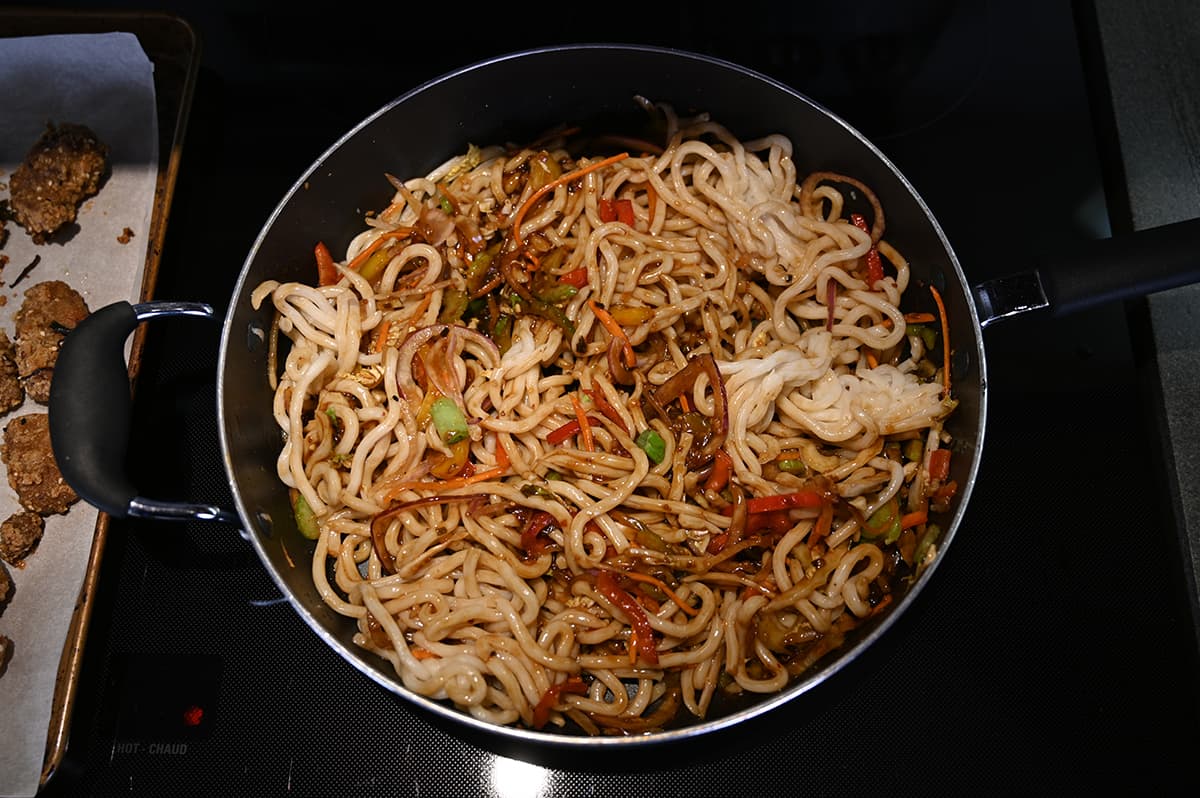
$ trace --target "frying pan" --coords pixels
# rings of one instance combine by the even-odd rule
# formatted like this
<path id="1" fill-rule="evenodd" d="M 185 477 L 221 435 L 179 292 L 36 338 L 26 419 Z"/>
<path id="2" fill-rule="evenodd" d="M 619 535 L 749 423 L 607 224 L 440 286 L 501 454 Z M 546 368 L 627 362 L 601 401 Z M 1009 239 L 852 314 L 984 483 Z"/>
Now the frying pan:
<path id="1" fill-rule="evenodd" d="M 126 339 L 140 323 L 164 316 L 189 315 L 215 319 L 211 306 L 184 302 L 119 303 L 98 309 L 66 338 L 59 357 L 49 404 L 53 450 L 64 477 L 81 498 L 113 516 L 169 520 L 214 520 L 238 526 L 294 609 L 322 640 L 368 678 L 465 733 L 503 736 L 510 743 L 565 749 L 638 745 L 683 740 L 731 727 L 795 701 L 842 670 L 896 624 L 949 556 L 970 499 L 983 453 L 989 388 L 983 330 L 994 322 L 1036 312 L 1060 315 L 1197 281 L 1196 245 L 1200 240 L 1200 222 L 1187 222 L 1105 240 L 986 283 L 968 284 L 950 243 L 916 189 L 880 150 L 842 119 L 794 89 L 746 67 L 704 55 L 656 46 L 597 43 L 536 48 L 481 61 L 423 84 L 378 110 L 334 142 L 292 186 L 265 223 L 243 264 L 222 328 L 217 380 L 219 443 L 236 508 L 159 501 L 141 496 L 124 471 L 132 403 L 124 355 Z M 303 562 L 313 543 L 300 536 L 275 465 L 281 443 L 266 376 L 271 308 L 252 310 L 249 294 L 264 279 L 311 281 L 313 240 L 320 238 L 338 252 L 360 231 L 363 212 L 386 206 L 393 192 L 382 173 L 410 176 L 425 173 L 467 145 L 530 140 L 561 122 L 620 130 L 645 119 L 635 95 L 670 103 L 682 113 L 706 111 L 744 140 L 778 132 L 792 139 L 797 175 L 822 169 L 852 175 L 875 189 L 888 216 L 887 238 L 910 261 L 914 280 L 939 287 L 945 302 L 953 347 L 953 393 L 960 402 L 946 427 L 955 440 L 952 477 L 961 486 L 956 502 L 941 521 L 939 555 L 885 611 L 855 631 L 842 647 L 779 693 L 716 707 L 708 717 L 639 737 L 599 737 L 487 725 L 449 706 L 407 691 L 388 663 L 353 644 L 354 625 L 324 605 Z"/>

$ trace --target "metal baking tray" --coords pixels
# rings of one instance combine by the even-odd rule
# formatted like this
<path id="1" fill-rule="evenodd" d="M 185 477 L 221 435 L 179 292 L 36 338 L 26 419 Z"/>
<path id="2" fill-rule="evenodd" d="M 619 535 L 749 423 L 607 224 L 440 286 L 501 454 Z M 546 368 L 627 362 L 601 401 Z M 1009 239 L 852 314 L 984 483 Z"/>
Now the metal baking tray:
<path id="1" fill-rule="evenodd" d="M 186 20 L 172 14 L 155 12 L 97 12 L 17 7 L 0 8 L 0 37 L 113 32 L 134 33 L 153 65 L 159 136 L 159 161 L 141 296 L 142 301 L 153 296 L 200 60 L 201 43 L 195 30 Z M 61 763 L 68 744 L 71 718 L 109 524 L 109 515 L 99 513 L 82 586 L 71 619 L 57 674 L 40 783 L 44 787 Z M 130 378 L 135 390 L 144 336 L 144 327 L 136 330 L 132 339 L 129 360 Z"/>

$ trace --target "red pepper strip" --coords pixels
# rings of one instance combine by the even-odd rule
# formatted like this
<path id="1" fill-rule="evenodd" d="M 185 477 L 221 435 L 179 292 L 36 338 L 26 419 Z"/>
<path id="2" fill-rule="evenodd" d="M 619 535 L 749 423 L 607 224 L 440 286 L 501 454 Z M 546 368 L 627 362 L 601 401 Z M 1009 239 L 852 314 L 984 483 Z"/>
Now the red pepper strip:
<path id="1" fill-rule="evenodd" d="M 533 712 L 533 727 L 540 729 L 548 722 L 550 713 L 562 693 L 587 694 L 587 685 L 580 676 L 573 676 L 562 682 L 550 686 L 535 706 Z"/>
<path id="2" fill-rule="evenodd" d="M 628 434 L 629 431 L 624 420 L 616 409 L 607 399 L 602 390 L 598 388 L 587 389 L 587 393 L 593 400 L 593 401 L 602 414 Z"/>
<path id="3" fill-rule="evenodd" d="M 714 463 L 711 471 L 704 485 L 704 492 L 719 493 L 728 483 L 732 468 L 732 458 L 722 449 L 718 449 L 714 454 Z"/>
<path id="4" fill-rule="evenodd" d="M 632 595 L 618 585 L 613 574 L 606 570 L 601 570 L 596 573 L 595 580 L 596 588 L 610 601 L 622 610 L 629 620 L 633 636 L 632 644 L 640 656 L 651 665 L 658 665 L 658 657 L 652 630 L 644 610 Z"/>
<path id="5" fill-rule="evenodd" d="M 588 271 L 586 266 L 582 266 L 568 272 L 559 275 L 558 279 L 560 283 L 579 288 L 586 286 L 588 282 Z"/>
<path id="6" fill-rule="evenodd" d="M 949 449 L 940 448 L 934 450 L 930 453 L 929 474 L 932 479 L 940 481 L 944 481 L 948 477 L 951 453 Z"/>
<path id="7" fill-rule="evenodd" d="M 874 287 L 876 282 L 884 277 L 880 255 L 877 247 L 873 244 L 868 251 L 866 258 L 867 262 L 867 281 L 868 287 Z M 860 214 L 855 213 L 851 215 L 851 220 L 857 227 L 865 232 L 870 233 L 870 228 L 867 224 L 865 218 Z"/>
<path id="8" fill-rule="evenodd" d="M 323 286 L 333 285 L 337 283 L 339 275 L 330 252 L 327 247 L 323 242 L 318 242 L 313 249 L 315 253 L 318 277 L 318 285 Z"/>
<path id="9" fill-rule="evenodd" d="M 747 502 L 747 509 L 750 514 L 762 513 L 793 508 L 807 508 L 814 509 L 823 507 L 827 502 L 826 495 L 816 490 L 803 490 L 792 493 L 750 498 Z M 725 515 L 732 515 L 732 506 L 724 508 Z"/>
<path id="10" fill-rule="evenodd" d="M 958 485 L 956 481 L 951 480 L 942 485 L 939 489 L 934 492 L 931 497 L 936 503 L 943 504 L 953 498 L 957 491 Z"/>
<path id="11" fill-rule="evenodd" d="M 540 537 L 542 533 L 556 523 L 554 517 L 546 511 L 537 511 L 530 518 L 521 532 L 521 548 L 530 555 L 537 556 L 544 552 L 550 542 Z"/>
<path id="12" fill-rule="evenodd" d="M 635 218 L 633 210 L 633 205 L 631 199 L 621 199 L 615 201 L 616 220 L 630 227 L 634 227 Z"/>
<path id="13" fill-rule="evenodd" d="M 562 443 L 581 432 L 581 426 L 578 419 L 572 419 L 549 433 L 546 437 L 546 442 L 552 445 L 557 445 Z M 598 424 L 601 422 L 588 416 L 588 421 Z"/>
<path id="14" fill-rule="evenodd" d="M 746 533 L 753 533 L 768 530 L 781 533 L 786 532 L 791 528 L 792 522 L 786 510 L 773 510 L 762 512 L 753 512 L 748 516 L 746 526 Z"/>
<path id="15" fill-rule="evenodd" d="M 632 200 L 628 199 L 603 199 L 598 200 L 598 214 L 602 222 L 608 223 L 618 221 L 633 228 L 635 219 Z"/>
<path id="16" fill-rule="evenodd" d="M 871 247 L 867 254 L 867 271 L 868 275 L 867 280 L 869 286 L 873 288 L 878 281 L 884 278 L 883 268 L 881 260 L 877 247 Z"/>

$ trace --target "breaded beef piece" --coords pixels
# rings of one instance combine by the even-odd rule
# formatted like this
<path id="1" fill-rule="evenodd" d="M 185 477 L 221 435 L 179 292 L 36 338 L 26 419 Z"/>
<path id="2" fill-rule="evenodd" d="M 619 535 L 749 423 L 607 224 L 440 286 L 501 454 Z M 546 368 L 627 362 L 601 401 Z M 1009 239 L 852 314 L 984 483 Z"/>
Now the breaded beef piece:
<path id="1" fill-rule="evenodd" d="M 45 522 L 41 515 L 28 511 L 19 511 L 0 523 L 0 558 L 17 568 L 24 567 L 24 559 L 32 554 L 41 540 L 44 532 Z"/>
<path id="2" fill-rule="evenodd" d="M 13 642 L 7 637 L 0 634 L 0 678 L 7 671 L 8 663 L 11 659 L 13 648 Z"/>
<path id="3" fill-rule="evenodd" d="M 18 370 L 15 360 L 15 349 L 6 332 L 0 329 L 0 416 L 5 415 L 21 406 L 25 398 L 25 390 L 19 376 Z"/>
<path id="4" fill-rule="evenodd" d="M 79 498 L 63 477 L 53 456 L 47 412 L 34 412 L 15 417 L 5 425 L 3 441 L 0 445 L 0 457 L 7 469 L 9 484 L 16 493 L 20 504 L 27 510 L 41 515 L 64 514 Z"/>
<path id="5" fill-rule="evenodd" d="M 81 321 L 89 315 L 90 311 L 84 298 L 68 284 L 58 279 L 37 283 L 26 290 L 24 299 L 14 318 L 15 328 L 15 360 L 19 377 L 28 396 L 41 404 L 47 404 L 54 366 L 64 338 Z"/>
<path id="6" fill-rule="evenodd" d="M 36 244 L 44 244 L 62 227 L 75 221 L 79 205 L 86 199 L 98 193 L 108 168 L 109 147 L 86 125 L 71 123 L 55 124 L 51 122 L 10 178 L 10 205 L 14 220 L 26 230 Z"/>

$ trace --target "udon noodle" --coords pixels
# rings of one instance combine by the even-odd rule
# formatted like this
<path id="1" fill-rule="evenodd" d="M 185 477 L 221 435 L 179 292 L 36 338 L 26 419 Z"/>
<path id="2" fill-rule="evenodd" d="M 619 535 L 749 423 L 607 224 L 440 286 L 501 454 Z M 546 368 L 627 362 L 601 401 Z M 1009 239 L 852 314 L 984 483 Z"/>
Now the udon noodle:
<path id="1" fill-rule="evenodd" d="M 954 495 L 944 421 L 953 410 L 944 311 L 936 289 L 917 284 L 902 253 L 887 242 L 884 209 L 869 187 L 850 174 L 796 174 L 791 141 L 780 134 L 745 142 L 705 114 L 683 117 L 670 106 L 637 99 L 663 133 L 661 142 L 586 139 L 562 129 L 529 146 L 470 147 L 425 176 L 402 180 L 380 170 L 396 191 L 390 205 L 365 215 L 360 233 L 337 258 L 318 242 L 312 282 L 264 282 L 253 292 L 253 305 L 275 307 L 274 415 L 283 434 L 277 474 L 291 491 L 300 530 L 315 539 L 311 575 L 328 606 L 357 622 L 356 644 L 388 660 L 407 690 L 454 705 L 484 722 L 600 734 L 638 734 L 705 717 L 724 694 L 778 692 L 845 641 L 848 632 L 881 611 L 937 552 L 937 517 Z"/>

